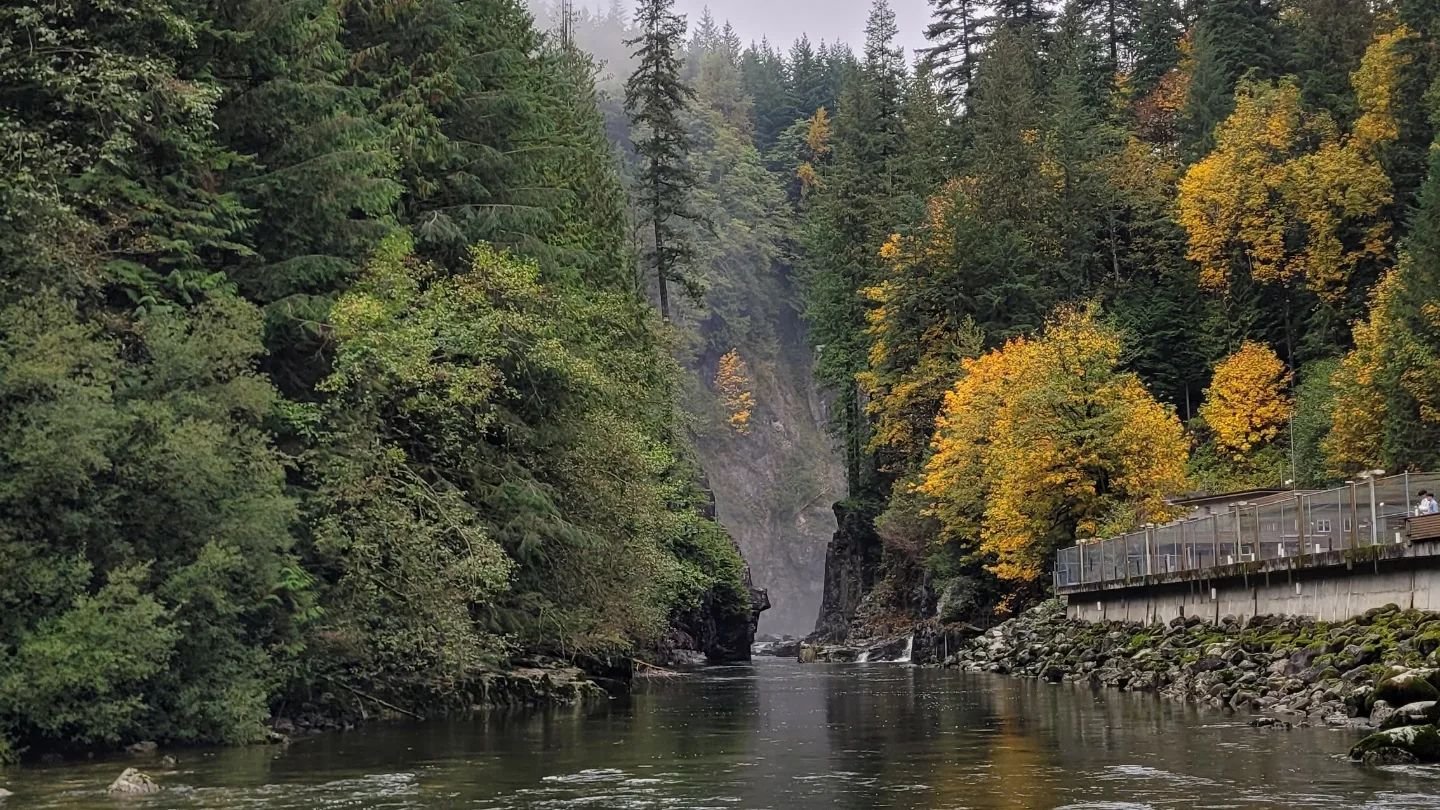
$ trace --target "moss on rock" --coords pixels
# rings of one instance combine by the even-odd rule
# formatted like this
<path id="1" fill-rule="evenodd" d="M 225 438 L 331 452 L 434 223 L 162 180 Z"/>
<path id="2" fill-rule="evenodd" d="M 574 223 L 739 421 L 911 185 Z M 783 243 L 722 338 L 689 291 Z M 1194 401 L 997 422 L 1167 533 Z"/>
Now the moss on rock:
<path id="1" fill-rule="evenodd" d="M 1440 762 L 1440 731 L 1433 725 L 1412 725 L 1379 731 L 1364 738 L 1350 750 L 1349 755 L 1354 760 L 1364 760 L 1367 754 L 1388 749 L 1398 749 L 1408 752 L 1421 762 Z"/>

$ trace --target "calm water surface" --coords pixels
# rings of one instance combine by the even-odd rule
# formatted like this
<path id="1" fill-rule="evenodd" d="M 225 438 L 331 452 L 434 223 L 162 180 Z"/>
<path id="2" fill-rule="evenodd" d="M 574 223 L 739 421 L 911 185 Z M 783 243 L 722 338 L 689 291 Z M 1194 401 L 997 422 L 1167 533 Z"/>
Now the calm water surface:
<path id="1" fill-rule="evenodd" d="M 1356 734 L 1319 728 L 1284 731 L 1251 729 L 1241 717 L 1180 706 L 1151 697 L 887 664 L 824 666 L 763 659 L 752 666 L 713 669 L 692 677 L 643 685 L 636 694 L 599 707 L 407 726 L 387 726 L 299 741 L 287 748 L 180 752 L 175 770 L 151 769 L 167 792 L 122 804 L 128 808 L 257 808 L 473 808 L 480 810 L 567 808 L 731 808 L 782 810 L 858 808 L 1266 808 L 1440 808 L 1440 770 L 1420 767 L 1365 771 L 1342 759 Z M 115 808 L 102 789 L 129 760 L 3 772 L 0 783 L 17 793 L 4 808 Z"/>

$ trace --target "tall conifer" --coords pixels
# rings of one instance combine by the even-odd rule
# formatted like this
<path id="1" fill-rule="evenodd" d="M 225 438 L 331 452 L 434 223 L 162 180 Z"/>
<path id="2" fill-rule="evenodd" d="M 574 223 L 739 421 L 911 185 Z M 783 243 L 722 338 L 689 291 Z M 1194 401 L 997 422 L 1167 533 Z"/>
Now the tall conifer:
<path id="1" fill-rule="evenodd" d="M 679 282 L 693 294 L 699 294 L 694 277 L 685 273 L 685 265 L 691 256 L 691 248 L 677 227 L 681 220 L 693 219 L 688 193 L 695 180 L 686 163 L 690 145 L 681 114 L 695 91 L 681 79 L 682 63 L 679 54 L 686 27 L 684 19 L 673 11 L 673 0 L 640 0 L 635 19 L 641 35 L 628 41 L 639 64 L 626 83 L 625 106 L 639 137 L 636 146 L 642 165 L 636 189 L 643 223 L 650 231 L 649 261 L 656 278 L 662 318 L 670 319 L 669 282 Z"/>

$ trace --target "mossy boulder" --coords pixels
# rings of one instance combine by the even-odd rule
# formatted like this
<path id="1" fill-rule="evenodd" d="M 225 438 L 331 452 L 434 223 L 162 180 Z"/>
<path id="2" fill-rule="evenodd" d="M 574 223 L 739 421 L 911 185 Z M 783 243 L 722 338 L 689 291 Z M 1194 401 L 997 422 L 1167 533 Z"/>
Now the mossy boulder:
<path id="1" fill-rule="evenodd" d="M 1373 694 L 1373 700 L 1384 700 L 1393 706 L 1402 706 L 1416 702 L 1440 700 L 1440 692 L 1429 680 L 1430 672 L 1425 670 L 1408 670 L 1380 680 Z"/>
<path id="2" fill-rule="evenodd" d="M 1353 760 L 1365 760 L 1367 754 L 1373 754 L 1389 749 L 1398 749 L 1409 753 L 1421 762 L 1440 762 L 1440 731 L 1433 725 L 1411 725 L 1379 731 L 1364 738 L 1350 750 L 1349 755 Z"/>

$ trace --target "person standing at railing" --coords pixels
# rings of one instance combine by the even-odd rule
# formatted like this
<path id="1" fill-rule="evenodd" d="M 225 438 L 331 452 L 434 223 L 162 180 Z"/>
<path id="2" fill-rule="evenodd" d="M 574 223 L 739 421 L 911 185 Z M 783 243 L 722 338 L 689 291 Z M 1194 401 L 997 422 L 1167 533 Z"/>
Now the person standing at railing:
<path id="1" fill-rule="evenodd" d="M 1440 505 L 1433 493 L 1423 490 L 1419 491 L 1420 501 L 1415 512 L 1416 516 L 1430 515 L 1440 513 Z"/>

